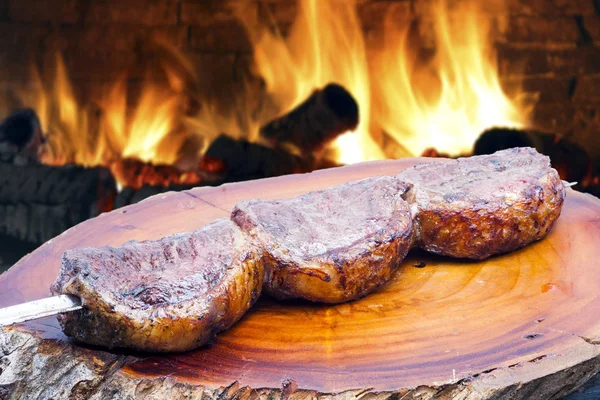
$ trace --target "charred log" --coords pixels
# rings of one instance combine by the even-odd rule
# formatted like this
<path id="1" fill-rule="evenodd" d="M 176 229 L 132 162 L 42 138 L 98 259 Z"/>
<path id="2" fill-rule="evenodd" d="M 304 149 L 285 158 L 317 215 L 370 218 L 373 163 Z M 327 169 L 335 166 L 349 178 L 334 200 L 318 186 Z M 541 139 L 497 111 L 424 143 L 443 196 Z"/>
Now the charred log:
<path id="1" fill-rule="evenodd" d="M 112 209 L 116 193 L 115 181 L 107 168 L 86 168 L 69 165 L 60 167 L 53 167 L 42 165 L 33 165 L 19 166 L 11 164 L 0 164 L 0 233 L 32 243 L 41 243 L 61 233 L 68 228 L 91 217 Z"/>
<path id="2" fill-rule="evenodd" d="M 81 210 L 73 209 L 68 205 L 64 205 L 24 204 L 21 203 L 17 204 L 0 204 L 0 235 L 5 235 L 23 241 L 30 243 L 40 244 L 63 232 L 70 227 L 88 218 L 82 218 Z"/>
<path id="3" fill-rule="evenodd" d="M 288 113 L 270 122 L 259 130 L 261 135 L 272 147 L 280 147 L 285 144 L 294 146 L 304 153 L 314 153 L 321 150 L 337 136 L 349 130 L 355 129 L 358 124 L 359 118 L 358 104 L 351 94 L 342 86 L 335 84 L 329 84 L 325 88 L 316 90 L 304 102 Z"/>
<path id="4" fill-rule="evenodd" d="M 336 166 L 334 162 L 317 160 L 310 154 L 303 158 L 289 153 L 279 148 L 274 149 L 244 140 L 237 140 L 222 134 L 212 143 L 205 154 L 204 158 L 222 169 L 224 182 L 243 181 L 296 173 L 304 173 L 319 169 Z M 210 162 L 204 161 L 205 165 Z"/>
<path id="5" fill-rule="evenodd" d="M 199 186 L 214 186 L 224 183 L 250 180 L 296 173 L 302 173 L 324 168 L 339 166 L 335 163 L 327 160 L 317 160 L 312 154 L 302 157 L 291 154 L 280 148 L 272 148 L 240 139 L 235 139 L 225 134 L 221 134 L 210 146 L 200 161 L 197 171 L 183 172 L 174 167 L 166 166 L 155 166 L 135 160 L 124 160 L 120 162 L 119 167 L 128 174 L 124 176 L 113 164 L 110 169 L 121 181 L 126 182 L 126 186 L 118 193 L 115 202 L 115 208 L 119 208 L 127 205 L 134 204 L 150 196 L 170 191 L 180 191 Z M 192 179 L 185 179 L 186 175 Z"/>
<path id="6" fill-rule="evenodd" d="M 55 205 L 60 204 L 98 204 L 100 199 L 114 196 L 116 192 L 115 182 L 109 171 L 104 167 L 87 168 L 71 165 L 56 167 L 41 165 L 19 166 L 0 164 L 0 203 L 34 203 Z M 108 211 L 105 207 L 99 206 L 99 211 Z"/>

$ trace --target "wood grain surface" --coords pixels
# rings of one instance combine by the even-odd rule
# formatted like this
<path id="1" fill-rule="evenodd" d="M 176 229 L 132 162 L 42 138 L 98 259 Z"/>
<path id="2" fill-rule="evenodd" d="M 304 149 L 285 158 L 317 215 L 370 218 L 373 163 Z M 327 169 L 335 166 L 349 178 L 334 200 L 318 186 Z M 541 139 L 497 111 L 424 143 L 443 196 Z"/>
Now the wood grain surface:
<path id="1" fill-rule="evenodd" d="M 118 353 L 127 358 L 116 367 L 120 379 L 168 379 L 221 392 L 233 387 L 266 390 L 309 390 L 315 393 L 405 393 L 412 398 L 429 387 L 440 399 L 445 391 L 466 388 L 478 398 L 496 398 L 500 392 L 518 398 L 556 398 L 570 392 L 600 369 L 600 200 L 569 189 L 561 217 L 547 238 L 518 251 L 479 262 L 437 257 L 413 250 L 389 284 L 364 299 L 345 304 L 329 306 L 300 302 L 280 302 L 264 297 L 235 327 L 219 335 L 211 345 L 192 352 L 162 356 Z M 0 277 L 0 307 L 45 297 L 59 269 L 62 251 L 83 246 L 119 245 L 129 240 L 156 239 L 171 233 L 194 230 L 218 217 L 227 216 L 236 202 L 250 198 L 284 198 L 363 177 L 394 174 L 422 160 L 409 159 L 368 163 L 317 172 L 159 195 L 132 206 L 108 213 L 80 224 L 42 246 Z M 76 351 L 86 351 L 101 358 L 113 353 L 74 345 L 63 336 L 54 317 L 4 330 L 4 336 L 30 331 L 45 341 Z M 544 397 L 527 395 L 532 390 Z"/>

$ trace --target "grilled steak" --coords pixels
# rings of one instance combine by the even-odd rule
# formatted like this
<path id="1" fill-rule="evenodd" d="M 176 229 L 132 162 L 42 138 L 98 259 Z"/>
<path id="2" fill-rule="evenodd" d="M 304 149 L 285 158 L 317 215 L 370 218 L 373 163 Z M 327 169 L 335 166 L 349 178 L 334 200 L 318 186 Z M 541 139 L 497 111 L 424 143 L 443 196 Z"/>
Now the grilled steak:
<path id="1" fill-rule="evenodd" d="M 55 294 L 72 294 L 80 297 L 85 305 L 84 309 L 59 316 L 59 320 L 66 334 L 82 342 L 110 347 L 127 347 L 145 351 L 185 351 L 199 346 L 210 340 L 215 333 L 232 325 L 250 308 L 261 292 L 263 273 L 260 257 L 254 247 L 248 244 L 242 232 L 229 219 L 220 219 L 194 232 L 168 236 L 157 241 L 129 242 L 120 247 L 82 248 L 65 252 L 59 277 L 50 290 Z"/>
<path id="2" fill-rule="evenodd" d="M 549 159 L 530 148 L 515 148 L 497 152 L 491 155 L 479 156 L 454 160 L 421 164 L 400 173 L 397 178 L 414 185 L 408 198 L 415 215 L 415 233 L 416 245 L 436 254 L 475 259 L 483 259 L 492 255 L 514 250 L 545 237 L 560 214 L 566 191 L 556 171 L 550 167 Z"/>
<path id="3" fill-rule="evenodd" d="M 265 274 L 264 289 L 277 298 L 299 298 L 328 303 L 338 303 L 362 297 L 387 281 L 406 255 L 412 243 L 412 219 L 409 207 L 402 197 L 410 186 L 392 177 L 374 177 L 308 193 L 291 199 L 270 201 L 262 200 L 249 200 L 238 203 L 232 213 L 232 219 L 263 249 Z"/>

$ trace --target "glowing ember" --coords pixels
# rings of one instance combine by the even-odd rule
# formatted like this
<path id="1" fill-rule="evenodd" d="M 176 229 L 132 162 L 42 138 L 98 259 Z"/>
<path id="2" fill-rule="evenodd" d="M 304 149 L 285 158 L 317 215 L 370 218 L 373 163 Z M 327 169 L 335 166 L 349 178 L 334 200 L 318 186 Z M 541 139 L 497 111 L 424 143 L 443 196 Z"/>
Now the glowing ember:
<path id="1" fill-rule="evenodd" d="M 192 171 L 184 172 L 174 167 L 166 165 L 153 165 L 134 159 L 125 158 L 111 163 L 109 167 L 115 178 L 118 182 L 126 182 L 128 186 L 138 190 L 145 185 L 196 185 L 203 181 L 201 175 L 197 172 Z"/>

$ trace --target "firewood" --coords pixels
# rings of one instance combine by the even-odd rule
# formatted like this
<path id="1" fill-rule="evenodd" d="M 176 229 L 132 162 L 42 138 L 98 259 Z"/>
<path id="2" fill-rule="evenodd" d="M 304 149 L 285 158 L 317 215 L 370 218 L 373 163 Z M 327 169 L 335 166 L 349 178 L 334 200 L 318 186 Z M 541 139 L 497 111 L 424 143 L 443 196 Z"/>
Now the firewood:
<path id="1" fill-rule="evenodd" d="M 325 88 L 316 90 L 301 104 L 286 114 L 275 119 L 261 128 L 260 134 L 272 147 L 280 147 L 284 144 L 290 144 L 298 148 L 302 153 L 307 154 L 318 152 L 339 135 L 345 132 L 356 128 L 359 121 L 359 112 L 357 102 L 347 90 L 338 84 L 329 84 Z"/>
<path id="2" fill-rule="evenodd" d="M 112 209 L 116 192 L 115 182 L 109 171 L 103 167 L 87 168 L 71 165 L 56 167 L 41 165 L 17 165 L 0 163 L 0 233 L 34 243 L 41 243 L 61 233 L 68 228 L 84 220 Z"/>
<path id="3" fill-rule="evenodd" d="M 70 227 L 90 217 L 89 215 L 82 214 L 82 210 L 78 209 L 75 206 L 66 204 L 56 205 L 34 204 L 36 203 L 24 204 L 19 203 L 17 204 L 0 204 L 0 234 L 8 236 L 29 243 L 40 244 L 60 234 Z"/>
<path id="4" fill-rule="evenodd" d="M 91 204 L 99 201 L 103 197 L 115 196 L 116 192 L 115 182 L 108 169 L 101 167 L 88 168 L 72 165 L 56 167 L 41 165 L 15 166 L 8 164 L 0 164 L 0 203 L 5 203 L 74 204 Z M 99 211 L 107 211 L 105 208 Z"/>
<path id="5" fill-rule="evenodd" d="M 41 130 L 39 120 L 34 110 L 30 109 L 25 109 L 21 110 L 18 110 L 12 113 L 0 123 L 0 141 L 7 141 L 12 143 L 21 148 L 25 147 L 35 136 Z"/>

